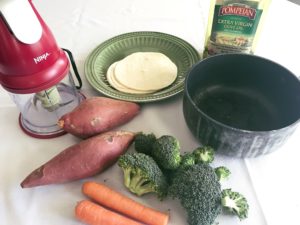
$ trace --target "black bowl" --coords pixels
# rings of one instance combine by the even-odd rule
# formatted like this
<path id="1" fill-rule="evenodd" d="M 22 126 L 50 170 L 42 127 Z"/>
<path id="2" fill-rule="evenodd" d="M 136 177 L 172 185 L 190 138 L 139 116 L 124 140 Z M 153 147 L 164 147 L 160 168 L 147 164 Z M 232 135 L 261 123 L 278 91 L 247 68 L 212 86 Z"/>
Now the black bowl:
<path id="1" fill-rule="evenodd" d="M 199 62 L 191 68 L 185 81 L 185 85 L 183 103 L 183 111 L 185 120 L 189 128 L 195 137 L 204 145 L 210 145 L 218 152 L 226 155 L 238 157 L 254 157 L 274 151 L 280 147 L 294 131 L 298 123 L 300 116 L 300 83 L 297 77 L 284 67 L 274 62 L 264 58 L 247 54 L 225 54 L 209 57 Z"/>

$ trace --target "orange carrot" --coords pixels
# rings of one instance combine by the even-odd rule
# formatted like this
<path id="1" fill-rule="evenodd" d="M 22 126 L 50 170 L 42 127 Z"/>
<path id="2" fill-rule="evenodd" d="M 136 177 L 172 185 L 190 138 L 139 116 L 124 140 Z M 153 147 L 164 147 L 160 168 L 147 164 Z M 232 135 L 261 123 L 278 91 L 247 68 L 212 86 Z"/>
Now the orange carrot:
<path id="1" fill-rule="evenodd" d="M 135 221 L 119 214 L 104 208 L 101 206 L 88 200 L 82 200 L 76 205 L 75 212 L 76 217 L 83 222 L 90 225 L 142 225 L 142 224 Z"/>
<path id="2" fill-rule="evenodd" d="M 148 225 L 167 225 L 169 218 L 169 214 L 163 213 L 161 212 L 143 205 L 126 196 L 119 193 L 113 190 L 109 187 L 105 185 L 99 183 L 93 182 L 85 182 L 82 187 L 82 192 L 86 195 L 100 204 L 111 209 Z"/>

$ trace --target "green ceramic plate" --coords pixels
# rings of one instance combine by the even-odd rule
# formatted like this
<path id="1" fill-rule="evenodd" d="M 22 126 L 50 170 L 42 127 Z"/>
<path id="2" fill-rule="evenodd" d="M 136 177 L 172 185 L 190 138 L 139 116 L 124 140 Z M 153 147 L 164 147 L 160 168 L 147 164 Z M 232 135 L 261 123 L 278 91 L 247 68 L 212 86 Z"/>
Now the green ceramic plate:
<path id="1" fill-rule="evenodd" d="M 133 32 L 120 35 L 112 38 L 102 43 L 93 50 L 88 57 L 85 63 L 85 74 L 87 79 L 91 86 L 104 95 L 117 99 L 136 102 L 152 102 L 168 98 L 182 92 L 184 87 L 184 82 L 187 72 L 191 67 L 194 64 L 200 59 L 198 52 L 187 42 L 177 37 L 168 34 L 156 32 Z M 146 94 L 130 94 L 121 92 L 111 87 L 106 78 L 106 72 L 110 65 L 116 61 L 120 60 L 132 53 L 137 52 L 147 52 L 145 51 L 160 52 L 167 56 L 177 65 L 178 71 L 177 79 L 169 86 L 154 93 Z"/>

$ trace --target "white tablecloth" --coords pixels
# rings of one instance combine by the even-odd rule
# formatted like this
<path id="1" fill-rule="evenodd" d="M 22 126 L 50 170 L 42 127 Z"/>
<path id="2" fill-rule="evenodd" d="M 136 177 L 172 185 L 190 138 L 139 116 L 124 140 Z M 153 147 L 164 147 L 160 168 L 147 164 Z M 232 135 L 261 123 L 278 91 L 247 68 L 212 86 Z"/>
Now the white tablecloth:
<path id="1" fill-rule="evenodd" d="M 175 35 L 191 43 L 198 51 L 202 53 L 209 0 L 191 0 L 187 1 L 177 0 L 112 0 L 108 1 L 90 0 L 35 0 L 34 4 L 54 34 L 59 45 L 72 51 L 84 83 L 82 91 L 88 96 L 100 95 L 93 90 L 84 77 L 84 62 L 88 54 L 100 43 L 112 37 L 123 33 L 135 31 L 158 31 Z M 0 150 L 0 225 L 62 225 L 81 224 L 74 218 L 74 207 L 76 202 L 84 198 L 80 190 L 83 180 L 59 185 L 53 185 L 29 189 L 22 189 L 19 184 L 28 173 L 55 155 L 67 146 L 79 142 L 78 138 L 68 135 L 53 139 L 42 140 L 29 137 L 22 132 L 18 124 L 18 110 L 4 90 L 0 87 L 0 137 L 1 141 Z M 282 148 L 271 154 L 251 159 L 238 159 L 217 155 L 214 166 L 225 165 L 233 172 L 229 181 L 224 183 L 224 187 L 230 187 L 242 193 L 248 198 L 250 206 L 249 218 L 241 222 L 237 219 L 229 216 L 221 216 L 216 220 L 222 225 L 272 225 L 295 224 L 299 223 L 298 213 L 300 212 L 299 177 L 300 167 L 298 161 L 300 157 L 300 128 L 295 133 Z M 300 34 L 298 25 L 300 6 L 285 0 L 273 0 L 265 24 L 256 53 L 278 62 L 300 76 L 299 47 Z M 153 132 L 157 135 L 170 134 L 175 136 L 180 140 L 183 152 L 191 150 L 200 144 L 193 138 L 184 121 L 182 111 L 182 94 L 167 100 L 143 105 L 141 112 L 135 119 L 120 128 L 135 131 Z M 171 219 L 169 225 L 186 225 L 186 216 L 178 202 L 170 199 L 160 202 L 155 196 L 151 195 L 139 198 L 129 194 L 122 185 L 122 174 L 120 169 L 115 165 L 103 173 L 87 180 L 102 181 L 106 180 L 107 184 L 147 205 L 163 211 L 170 209 Z"/>

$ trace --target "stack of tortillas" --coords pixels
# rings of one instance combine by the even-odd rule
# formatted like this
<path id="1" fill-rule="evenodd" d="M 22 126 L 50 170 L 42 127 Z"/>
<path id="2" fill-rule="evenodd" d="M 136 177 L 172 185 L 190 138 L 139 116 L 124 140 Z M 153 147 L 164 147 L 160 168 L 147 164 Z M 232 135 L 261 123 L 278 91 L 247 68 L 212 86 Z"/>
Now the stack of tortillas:
<path id="1" fill-rule="evenodd" d="M 176 79 L 177 75 L 177 66 L 165 55 L 161 53 L 155 52 L 137 52 L 127 56 L 123 59 L 114 63 L 108 68 L 107 73 L 107 79 L 110 85 L 119 91 L 134 94 L 143 94 L 152 93 L 164 88 L 168 86 L 173 83 Z"/>

